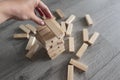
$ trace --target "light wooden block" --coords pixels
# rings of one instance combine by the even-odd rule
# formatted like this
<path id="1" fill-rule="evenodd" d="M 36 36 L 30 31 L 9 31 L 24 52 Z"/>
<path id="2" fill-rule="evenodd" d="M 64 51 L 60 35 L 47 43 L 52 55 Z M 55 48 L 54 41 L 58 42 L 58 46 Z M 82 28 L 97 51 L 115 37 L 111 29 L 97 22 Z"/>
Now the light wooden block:
<path id="1" fill-rule="evenodd" d="M 20 25 L 19 28 L 28 34 L 30 33 L 30 30 L 23 25 Z"/>
<path id="2" fill-rule="evenodd" d="M 69 37 L 69 52 L 75 52 L 74 39 L 73 37 Z"/>
<path id="3" fill-rule="evenodd" d="M 59 23 L 55 20 L 51 19 L 47 19 L 45 20 L 44 20 L 47 25 L 50 29 L 56 36 L 58 38 L 62 38 L 64 35 L 63 31 L 61 29 Z"/>
<path id="4" fill-rule="evenodd" d="M 61 22 L 61 27 L 64 32 L 65 33 L 66 33 L 66 29 L 67 29 L 65 22 Z"/>
<path id="5" fill-rule="evenodd" d="M 27 58 L 31 59 L 38 49 L 39 48 L 39 44 L 34 44 L 26 55 Z"/>
<path id="6" fill-rule="evenodd" d="M 67 76 L 67 80 L 74 80 L 74 66 L 72 65 L 68 65 L 68 69 Z"/>
<path id="7" fill-rule="evenodd" d="M 87 22 L 88 26 L 92 26 L 93 25 L 93 21 L 89 14 L 88 14 L 84 16 L 86 17 L 85 18 Z"/>
<path id="8" fill-rule="evenodd" d="M 90 45 L 94 44 L 98 37 L 99 37 L 99 33 L 97 32 L 95 32 L 92 36 L 88 42 Z"/>
<path id="9" fill-rule="evenodd" d="M 43 36 L 48 34 L 52 31 L 47 27 L 46 28 L 38 32 L 41 36 Z"/>
<path id="10" fill-rule="evenodd" d="M 69 36 L 70 37 L 72 33 L 73 25 L 74 24 L 68 24 L 68 27 L 66 32 L 66 36 Z"/>
<path id="11" fill-rule="evenodd" d="M 32 36 L 29 38 L 28 44 L 27 42 L 26 50 L 30 50 L 31 48 L 34 44 L 36 40 L 36 38 Z"/>
<path id="12" fill-rule="evenodd" d="M 83 71 L 87 71 L 88 67 L 88 66 L 75 60 L 73 59 L 71 59 L 70 62 L 70 64 L 74 65 L 75 67 Z"/>
<path id="13" fill-rule="evenodd" d="M 56 12 L 59 16 L 60 18 L 64 19 L 65 16 L 62 10 L 61 9 L 57 9 Z"/>
<path id="14" fill-rule="evenodd" d="M 88 42 L 89 38 L 88 29 L 83 29 L 83 40 L 84 42 Z"/>
<path id="15" fill-rule="evenodd" d="M 19 38 L 17 39 L 22 38 L 20 39 L 25 38 L 29 38 L 29 34 L 23 33 L 18 33 L 20 34 L 15 34 L 14 33 L 13 38 Z"/>
<path id="16" fill-rule="evenodd" d="M 46 28 L 47 26 L 48 25 L 40 26 L 40 25 L 36 27 L 36 28 L 38 32 Z"/>
<path id="17" fill-rule="evenodd" d="M 75 15 L 71 15 L 66 21 L 67 24 L 69 24 L 73 22 L 76 17 Z"/>
<path id="18" fill-rule="evenodd" d="M 24 25 L 29 29 L 35 34 L 36 34 L 37 29 L 31 25 L 30 24 L 26 24 L 28 25 Z"/>
<path id="19" fill-rule="evenodd" d="M 77 57 L 80 58 L 81 58 L 87 49 L 88 48 L 88 44 L 87 43 L 83 43 L 81 47 L 76 54 Z"/>

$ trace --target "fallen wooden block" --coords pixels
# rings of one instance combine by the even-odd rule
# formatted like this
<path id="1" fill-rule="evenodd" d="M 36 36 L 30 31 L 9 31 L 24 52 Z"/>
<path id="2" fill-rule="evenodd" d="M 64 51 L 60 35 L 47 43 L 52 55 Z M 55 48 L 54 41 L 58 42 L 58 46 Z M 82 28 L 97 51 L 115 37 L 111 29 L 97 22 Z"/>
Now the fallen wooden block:
<path id="1" fill-rule="evenodd" d="M 62 38 L 64 35 L 63 31 L 61 29 L 59 23 L 55 20 L 51 19 L 47 19 L 45 20 L 44 20 L 47 25 L 50 29 L 56 36 L 58 38 Z"/>
<path id="2" fill-rule="evenodd" d="M 28 34 L 30 33 L 30 30 L 23 25 L 20 25 L 19 28 Z"/>
<path id="3" fill-rule="evenodd" d="M 20 34 L 15 34 L 14 33 L 13 38 L 22 38 L 20 39 L 25 38 L 29 38 L 29 34 L 23 33 L 18 33 Z"/>
<path id="4" fill-rule="evenodd" d="M 77 57 L 80 58 L 82 57 L 84 53 L 87 49 L 88 48 L 88 44 L 87 43 L 83 43 L 81 47 L 76 54 Z"/>
<path id="5" fill-rule="evenodd" d="M 67 76 L 67 80 L 74 80 L 74 66 L 72 65 L 68 65 L 68 69 Z"/>
<path id="6" fill-rule="evenodd" d="M 73 59 L 71 59 L 70 62 L 70 64 L 74 65 L 75 67 L 83 71 L 87 71 L 88 68 L 89 67 Z"/>
<path id="7" fill-rule="evenodd" d="M 32 36 L 31 36 L 27 44 L 26 49 L 26 50 L 30 50 L 31 48 L 34 44 L 36 40 L 36 38 Z"/>
<path id="8" fill-rule="evenodd" d="M 65 16 L 62 10 L 61 9 L 57 9 L 56 12 L 62 20 L 63 19 L 64 19 Z"/>
<path id="9" fill-rule="evenodd" d="M 66 33 L 66 29 L 67 29 L 65 22 L 61 22 L 61 27 L 64 32 L 65 33 Z"/>
<path id="10" fill-rule="evenodd" d="M 66 32 L 66 36 L 70 37 L 72 33 L 73 25 L 74 24 L 68 24 L 68 27 Z"/>
<path id="11" fill-rule="evenodd" d="M 94 43 L 99 36 L 99 33 L 97 32 L 95 32 L 92 36 L 88 42 L 90 45 L 94 44 Z"/>
<path id="12" fill-rule="evenodd" d="M 75 52 L 74 39 L 73 37 L 69 37 L 69 52 Z"/>
<path id="13" fill-rule="evenodd" d="M 31 25 L 30 24 L 26 24 L 28 25 L 24 25 L 29 29 L 35 34 L 36 34 L 37 29 Z"/>
<path id="14" fill-rule="evenodd" d="M 67 24 L 69 24 L 73 22 L 76 17 L 75 15 L 71 15 L 66 21 Z"/>
<path id="15" fill-rule="evenodd" d="M 85 18 L 87 22 L 88 26 L 92 26 L 93 25 L 93 21 L 89 14 L 88 14 L 84 16 L 86 17 Z"/>
<path id="16" fill-rule="evenodd" d="M 38 49 L 39 48 L 39 44 L 34 44 L 26 55 L 27 58 L 31 59 Z"/>
<path id="17" fill-rule="evenodd" d="M 84 42 L 88 42 L 89 38 L 88 29 L 83 29 L 83 40 Z"/>

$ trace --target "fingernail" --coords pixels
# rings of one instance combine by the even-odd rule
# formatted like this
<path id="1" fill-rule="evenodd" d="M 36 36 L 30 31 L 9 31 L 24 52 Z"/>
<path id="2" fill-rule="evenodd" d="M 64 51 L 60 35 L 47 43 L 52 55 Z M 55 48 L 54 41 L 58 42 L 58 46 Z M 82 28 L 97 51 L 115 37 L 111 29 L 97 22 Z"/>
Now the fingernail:
<path id="1" fill-rule="evenodd" d="M 44 25 L 46 24 L 42 21 L 41 24 Z"/>

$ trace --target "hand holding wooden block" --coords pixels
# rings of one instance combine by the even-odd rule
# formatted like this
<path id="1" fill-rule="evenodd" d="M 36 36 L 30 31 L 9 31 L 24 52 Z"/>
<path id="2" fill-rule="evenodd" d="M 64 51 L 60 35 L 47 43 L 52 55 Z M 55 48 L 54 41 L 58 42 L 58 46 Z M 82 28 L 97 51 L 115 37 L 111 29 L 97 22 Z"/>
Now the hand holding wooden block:
<path id="1" fill-rule="evenodd" d="M 70 64 L 74 65 L 75 67 L 83 71 L 87 71 L 88 68 L 89 67 L 73 59 L 71 59 L 70 62 Z"/>

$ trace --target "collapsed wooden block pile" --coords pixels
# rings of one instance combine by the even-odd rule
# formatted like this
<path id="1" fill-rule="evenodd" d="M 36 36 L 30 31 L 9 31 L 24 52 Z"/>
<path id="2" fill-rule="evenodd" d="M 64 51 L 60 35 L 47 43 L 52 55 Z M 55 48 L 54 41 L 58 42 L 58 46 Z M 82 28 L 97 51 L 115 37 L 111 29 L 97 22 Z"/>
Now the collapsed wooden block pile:
<path id="1" fill-rule="evenodd" d="M 54 19 L 48 19 L 44 18 L 44 22 L 47 24 L 43 26 L 37 26 L 36 28 L 30 25 L 31 24 L 24 25 L 20 25 L 19 28 L 24 31 L 24 33 L 16 34 L 14 34 L 14 38 L 25 38 L 29 39 L 28 43 L 26 47 L 26 50 L 28 50 L 28 53 L 26 55 L 27 58 L 31 59 L 32 57 L 36 52 L 39 48 L 41 43 L 43 48 L 44 47 L 46 50 L 48 55 L 51 59 L 55 59 L 57 57 L 66 50 L 65 47 L 65 43 L 64 39 L 67 38 L 68 40 L 68 51 L 73 53 L 74 51 L 75 53 L 74 37 L 72 36 L 73 22 L 75 20 L 76 16 L 72 14 L 66 21 L 61 21 L 61 25 Z M 94 44 L 98 37 L 99 37 L 99 33 L 98 32 L 94 32 L 92 36 L 89 39 L 89 33 L 87 28 L 86 28 L 82 30 L 83 39 L 83 43 L 79 49 L 76 54 L 77 60 L 73 58 L 71 58 L 71 59 L 68 66 L 68 71 L 67 80 L 73 80 L 74 72 L 74 67 L 75 67 L 83 71 L 87 71 L 88 67 L 88 66 L 78 61 L 84 54 L 88 47 Z M 86 16 L 85 14 L 86 23 L 87 21 L 88 26 L 92 26 L 93 24 L 93 23 L 92 19 L 88 13 Z M 62 20 L 66 17 L 65 16 L 61 9 L 57 9 L 56 12 Z M 32 32 L 32 35 L 29 33 Z"/>

